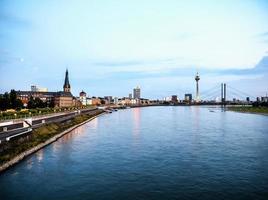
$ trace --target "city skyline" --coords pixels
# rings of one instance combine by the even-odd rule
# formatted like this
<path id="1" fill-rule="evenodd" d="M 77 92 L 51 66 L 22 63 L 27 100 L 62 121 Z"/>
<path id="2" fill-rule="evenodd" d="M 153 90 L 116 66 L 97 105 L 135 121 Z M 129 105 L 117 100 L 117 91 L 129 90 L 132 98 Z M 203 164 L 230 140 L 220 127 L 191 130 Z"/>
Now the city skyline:
<path id="1" fill-rule="evenodd" d="M 20 90 L 28 90 L 32 84 L 45 87 L 52 91 L 57 91 L 62 88 L 63 72 L 67 67 L 71 74 L 72 92 L 76 95 L 83 89 L 91 96 L 127 96 L 136 85 L 141 86 L 144 97 L 157 99 L 174 94 L 182 96 L 186 93 L 195 93 L 194 76 L 198 70 L 202 78 L 200 82 L 200 92 L 208 89 L 221 82 L 225 82 L 255 96 L 266 95 L 268 82 L 265 77 L 268 73 L 267 45 L 268 41 L 268 24 L 267 1 L 224 1 L 217 3 L 210 1 L 199 3 L 192 1 L 182 2 L 170 1 L 163 3 L 159 1 L 136 1 L 126 3 L 122 1 L 113 2 L 93 1 L 57 2 L 47 1 L 42 3 L 33 1 L 15 2 L 2 1 L 0 5 L 1 9 L 0 22 L 0 75 L 0 93 L 13 89 Z"/>

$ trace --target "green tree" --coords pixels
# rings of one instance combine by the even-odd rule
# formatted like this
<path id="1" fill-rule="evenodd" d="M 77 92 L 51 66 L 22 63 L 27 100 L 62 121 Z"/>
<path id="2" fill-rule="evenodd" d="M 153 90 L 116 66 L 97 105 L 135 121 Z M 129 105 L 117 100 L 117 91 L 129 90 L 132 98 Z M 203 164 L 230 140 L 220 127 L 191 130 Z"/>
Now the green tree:
<path id="1" fill-rule="evenodd" d="M 47 103 L 44 102 L 39 98 L 38 97 L 34 98 L 31 96 L 28 102 L 28 108 L 30 109 L 39 108 L 43 108 L 47 107 Z"/>
<path id="2" fill-rule="evenodd" d="M 14 109 L 21 109 L 23 106 L 23 104 L 21 100 L 17 98 L 17 94 L 15 90 L 11 90 L 9 95 L 10 103 L 10 107 Z"/>
<path id="3" fill-rule="evenodd" d="M 8 92 L 5 92 L 4 95 L 3 94 L 0 98 L 0 108 L 1 110 L 5 110 L 11 108 L 9 95 Z"/>
<path id="4" fill-rule="evenodd" d="M 17 103 L 16 99 L 17 101 L 17 95 L 15 91 L 16 90 L 11 90 L 9 94 L 10 104 L 11 108 L 16 108 L 16 103 Z"/>
<path id="5" fill-rule="evenodd" d="M 31 109 L 36 108 L 35 102 L 32 96 L 31 96 L 28 102 L 28 108 Z"/>
<path id="6" fill-rule="evenodd" d="M 34 99 L 36 108 L 42 108 L 46 107 L 46 103 L 45 103 L 39 98 L 37 97 Z"/>

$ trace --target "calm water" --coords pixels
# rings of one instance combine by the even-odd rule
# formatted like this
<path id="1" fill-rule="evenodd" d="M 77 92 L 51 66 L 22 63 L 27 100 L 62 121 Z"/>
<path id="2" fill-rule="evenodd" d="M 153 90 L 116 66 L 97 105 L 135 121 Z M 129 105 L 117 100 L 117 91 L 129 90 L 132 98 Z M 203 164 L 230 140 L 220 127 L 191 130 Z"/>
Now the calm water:
<path id="1" fill-rule="evenodd" d="M 210 113 L 208 107 L 149 107 L 124 110 L 102 116 L 75 130 L 49 146 L 29 157 L 22 162 L 0 175 L 0 200 L 33 199 L 55 199 L 59 200 L 80 199 L 186 199 L 268 199 L 268 116 L 227 112 L 222 112 L 218 109 Z"/>

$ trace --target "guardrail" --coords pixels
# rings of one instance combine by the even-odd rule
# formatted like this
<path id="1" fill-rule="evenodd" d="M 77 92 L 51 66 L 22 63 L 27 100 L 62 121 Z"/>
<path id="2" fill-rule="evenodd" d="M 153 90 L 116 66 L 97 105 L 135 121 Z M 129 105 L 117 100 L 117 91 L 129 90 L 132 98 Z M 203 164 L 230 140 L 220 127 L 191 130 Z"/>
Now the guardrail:
<path id="1" fill-rule="evenodd" d="M 23 124 L 23 122 L 16 124 L 9 125 L 4 127 L 2 127 L 2 132 L 0 129 L 0 145 L 2 141 L 8 141 L 13 138 L 16 137 L 32 132 L 32 129 L 37 128 L 43 125 L 43 124 L 56 123 L 61 123 L 72 119 L 76 116 L 80 114 L 87 114 L 93 112 L 95 112 L 99 109 L 95 108 L 88 109 L 82 110 L 76 112 L 68 113 L 64 115 L 59 115 L 46 118 L 43 118 L 35 120 L 32 121 L 32 124 L 28 124 L 28 127 L 24 127 Z"/>
<path id="2" fill-rule="evenodd" d="M 93 109 L 97 107 L 91 106 L 91 107 L 83 108 L 78 108 L 72 107 L 74 108 L 68 108 L 56 110 L 57 109 L 45 110 L 37 110 L 37 112 L 31 112 L 23 114 L 15 113 L 11 115 L 5 116 L 0 116 L 0 122 L 3 122 L 9 120 L 14 120 L 26 118 L 31 117 L 36 117 L 41 116 L 39 117 L 52 115 L 54 114 L 58 114 L 66 112 L 72 112 L 78 110 L 82 110 Z"/>

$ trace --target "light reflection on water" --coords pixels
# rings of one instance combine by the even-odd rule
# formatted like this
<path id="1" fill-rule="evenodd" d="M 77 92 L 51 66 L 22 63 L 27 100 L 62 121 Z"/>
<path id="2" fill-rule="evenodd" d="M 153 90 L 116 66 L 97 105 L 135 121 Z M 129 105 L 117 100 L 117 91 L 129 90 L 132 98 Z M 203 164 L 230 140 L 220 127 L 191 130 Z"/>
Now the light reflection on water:
<path id="1" fill-rule="evenodd" d="M 54 143 L 39 151 L 4 173 L 0 177 L 0 197 L 4 199 L 118 199 L 252 199 L 264 199 L 268 194 L 268 116 L 245 114 L 230 112 L 222 112 L 218 109 L 211 113 L 207 107 L 149 107 L 123 110 L 102 116 L 72 131 Z"/>
<path id="2" fill-rule="evenodd" d="M 136 143 L 138 142 L 140 135 L 140 125 L 141 109 L 139 108 L 134 108 L 132 112 L 133 114 L 133 127 L 132 131 L 133 133 L 133 137 L 134 141 L 132 142 Z"/>

